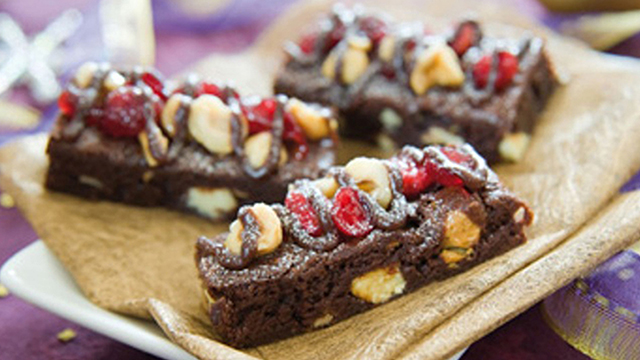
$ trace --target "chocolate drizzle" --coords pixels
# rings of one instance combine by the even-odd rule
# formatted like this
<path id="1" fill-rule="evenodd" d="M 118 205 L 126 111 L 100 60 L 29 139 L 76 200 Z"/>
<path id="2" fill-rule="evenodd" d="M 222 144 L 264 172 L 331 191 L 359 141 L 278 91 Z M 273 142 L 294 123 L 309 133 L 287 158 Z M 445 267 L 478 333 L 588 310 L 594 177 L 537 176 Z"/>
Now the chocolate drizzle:
<path id="1" fill-rule="evenodd" d="M 212 243 L 212 249 L 214 254 L 222 266 L 227 268 L 236 270 L 244 268 L 254 259 L 257 254 L 257 242 L 260 235 L 260 227 L 258 222 L 248 206 L 243 206 L 238 213 L 238 217 L 242 224 L 243 228 L 240 235 L 242 243 L 240 254 L 233 254 L 225 247 L 223 243 Z"/>
<path id="2" fill-rule="evenodd" d="M 276 171 L 280 160 L 280 156 L 283 145 L 284 119 L 284 105 L 286 101 L 286 97 L 278 96 L 272 126 L 270 131 L 272 135 L 267 157 L 264 163 L 256 169 L 249 162 L 248 158 L 245 153 L 243 145 L 244 130 L 238 106 L 231 105 L 233 109 L 238 109 L 233 111 L 232 120 L 232 143 L 234 152 L 236 156 L 241 159 L 242 167 L 245 173 L 249 176 L 255 179 L 260 179 Z M 238 101 L 234 98 L 229 98 L 229 103 Z"/>
<path id="3" fill-rule="evenodd" d="M 324 252 L 331 251 L 340 245 L 347 237 L 340 234 L 331 217 L 332 201 L 324 195 L 318 187 L 310 179 L 302 179 L 294 182 L 289 191 L 298 192 L 307 199 L 322 228 L 322 235 L 316 236 L 310 235 L 296 215 L 280 203 L 271 206 L 281 220 L 286 238 L 301 247 L 311 251 Z M 340 187 L 350 187 L 357 191 L 359 199 L 368 213 L 375 228 L 383 230 L 394 230 L 406 226 L 409 221 L 419 220 L 418 205 L 421 200 L 408 201 L 402 192 L 403 180 L 397 164 L 392 160 L 382 160 L 388 172 L 392 196 L 388 209 L 383 208 L 371 195 L 359 188 L 353 178 L 341 167 L 334 167 L 329 170 L 326 176 L 334 179 Z M 404 147 L 397 157 L 408 157 L 418 164 L 423 163 L 427 160 L 436 163 L 440 167 L 460 177 L 463 181 L 465 187 L 472 191 L 479 191 L 487 184 L 489 171 L 485 162 L 468 144 L 457 148 L 459 152 L 469 157 L 470 160 L 463 165 L 450 160 L 441 147 L 433 146 L 420 149 L 409 146 Z M 214 255 L 222 266 L 232 269 L 245 268 L 249 263 L 249 255 L 243 255 L 242 261 L 230 257 L 227 249 L 214 251 Z M 240 212 L 239 217 L 246 224 L 246 209 Z M 424 191 L 428 195 L 438 188 Z M 250 242 L 256 235 L 247 238 Z M 224 248 L 219 242 L 217 247 Z"/>
<path id="4" fill-rule="evenodd" d="M 152 166 L 168 162 L 177 158 L 188 143 L 195 140 L 189 135 L 187 126 L 192 98 L 202 95 L 201 82 L 195 75 L 188 76 L 177 92 L 180 96 L 180 103 L 173 116 L 173 127 L 171 131 L 157 125 L 156 119 L 160 117 L 157 106 L 158 96 L 151 87 L 143 81 L 145 72 L 152 71 L 137 67 L 129 71 L 118 71 L 125 79 L 125 86 L 133 86 L 141 90 L 144 98 L 143 116 L 146 123 L 142 131 L 148 140 L 149 154 L 156 160 Z M 285 146 L 283 138 L 285 130 L 285 108 L 288 98 L 282 95 L 275 97 L 277 105 L 270 129 L 271 141 L 265 162 L 256 168 L 251 165 L 245 153 L 244 145 L 247 135 L 247 121 L 242 109 L 243 105 L 237 92 L 230 86 L 221 87 L 220 97 L 232 111 L 231 123 L 233 155 L 237 157 L 240 167 L 252 179 L 262 179 L 277 172 L 282 152 Z M 104 63 L 97 68 L 88 87 L 80 88 L 73 84 L 68 85 L 67 91 L 76 99 L 74 113 L 62 129 L 62 137 L 73 142 L 87 125 L 85 120 L 93 115 L 102 116 L 104 103 L 108 90 L 102 86 L 106 77 L 112 70 Z M 335 141 L 333 131 L 329 138 Z M 213 89 L 218 85 L 210 84 Z"/>

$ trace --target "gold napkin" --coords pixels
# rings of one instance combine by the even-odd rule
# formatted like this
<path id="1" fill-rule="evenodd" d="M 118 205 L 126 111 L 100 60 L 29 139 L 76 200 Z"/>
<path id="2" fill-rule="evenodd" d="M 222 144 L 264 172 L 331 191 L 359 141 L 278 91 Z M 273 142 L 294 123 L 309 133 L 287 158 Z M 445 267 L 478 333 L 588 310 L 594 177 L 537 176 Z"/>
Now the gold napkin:
<path id="1" fill-rule="evenodd" d="M 573 40 L 562 38 L 532 24 L 503 4 L 456 0 L 404 1 L 371 1 L 368 6 L 382 9 L 401 19 L 421 20 L 436 28 L 468 14 L 471 5 L 483 21 L 496 20 L 521 26 L 487 24 L 488 33 L 516 35 L 528 30 L 548 38 L 548 50 L 565 84 L 552 98 L 537 127 L 527 157 L 519 164 L 496 168 L 504 183 L 530 203 L 537 217 L 529 232 L 530 242 L 453 278 L 439 282 L 333 326 L 276 343 L 239 351 L 218 342 L 200 305 L 201 293 L 193 259 L 195 239 L 202 234 L 213 235 L 226 228 L 191 216 L 160 209 L 147 209 L 106 202 L 95 202 L 46 191 L 42 186 L 47 164 L 44 135 L 26 138 L 0 150 L 0 185 L 9 192 L 45 242 L 63 262 L 87 297 L 106 309 L 155 320 L 171 339 L 201 359 L 253 358 L 278 359 L 389 359 L 399 357 L 439 359 L 453 354 L 561 286 L 637 239 L 640 227 L 640 204 L 637 193 L 618 196 L 618 189 L 640 166 L 640 65 L 634 61 L 604 56 Z M 234 79 L 244 92 L 267 93 L 280 60 L 282 41 L 296 37 L 300 28 L 329 7 L 326 2 L 299 3 L 273 25 L 255 45 L 241 55 L 216 55 L 196 65 L 195 69 L 223 80 Z M 340 155 L 343 160 L 358 154 L 370 154 L 371 148 L 346 140 Z"/>

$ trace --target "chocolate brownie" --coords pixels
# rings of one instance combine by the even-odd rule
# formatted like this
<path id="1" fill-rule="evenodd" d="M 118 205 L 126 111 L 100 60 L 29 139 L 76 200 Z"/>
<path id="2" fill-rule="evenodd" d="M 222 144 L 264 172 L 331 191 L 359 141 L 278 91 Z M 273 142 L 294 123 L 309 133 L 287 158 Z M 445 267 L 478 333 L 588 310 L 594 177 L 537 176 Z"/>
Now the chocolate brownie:
<path id="1" fill-rule="evenodd" d="M 196 244 L 196 261 L 204 289 L 204 297 L 213 327 L 226 343 L 239 347 L 254 346 L 330 325 L 419 288 L 430 282 L 449 277 L 525 242 L 524 228 L 531 223 L 533 214 L 524 203 L 503 187 L 481 157 L 468 145 L 458 146 L 431 146 L 421 149 L 406 145 L 399 154 L 388 160 L 356 157 L 344 167 L 332 167 L 325 177 L 315 180 L 297 180 L 290 188 L 283 204 L 267 205 L 261 203 L 241 208 L 229 232 L 212 238 L 201 237 Z"/>
<path id="2" fill-rule="evenodd" d="M 275 91 L 310 101 L 338 106 L 341 117 L 341 131 L 343 135 L 376 140 L 386 144 L 421 146 L 434 143 L 460 144 L 468 142 L 490 163 L 504 160 L 517 161 L 523 156 L 536 121 L 556 86 L 557 81 L 540 38 L 529 36 L 515 39 L 486 36 L 476 21 L 463 21 L 452 31 L 431 34 L 423 25 L 414 23 L 393 23 L 386 18 L 366 11 L 336 6 L 331 14 L 295 43 L 285 45 L 287 59 L 275 82 Z"/>
<path id="3" fill-rule="evenodd" d="M 50 161 L 46 182 L 47 188 L 89 198 L 113 200 L 143 206 L 164 206 L 192 212 L 213 219 L 231 218 L 240 204 L 258 201 L 276 202 L 284 198 L 288 184 L 297 179 L 318 177 L 334 163 L 337 125 L 331 110 L 284 96 L 264 98 L 242 97 L 231 87 L 200 80 L 192 76 L 179 85 L 165 82 L 156 70 L 137 68 L 122 72 L 103 64 L 88 63 L 82 66 L 59 100 L 60 114 L 52 131 L 47 150 Z"/>

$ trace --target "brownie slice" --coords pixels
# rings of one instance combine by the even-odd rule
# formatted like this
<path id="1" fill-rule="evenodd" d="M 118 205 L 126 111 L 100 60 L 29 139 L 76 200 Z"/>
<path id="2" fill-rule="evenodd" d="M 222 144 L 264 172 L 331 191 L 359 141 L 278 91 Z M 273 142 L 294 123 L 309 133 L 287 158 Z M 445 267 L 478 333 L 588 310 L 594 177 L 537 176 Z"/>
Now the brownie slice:
<path id="1" fill-rule="evenodd" d="M 480 25 L 473 21 L 463 21 L 452 31 L 444 33 L 428 33 L 422 25 L 394 23 L 379 15 L 337 6 L 332 13 L 296 43 L 288 43 L 285 48 L 287 59 L 275 82 L 275 91 L 310 101 L 338 106 L 341 117 L 341 132 L 345 135 L 399 145 L 410 144 L 418 146 L 435 143 L 460 144 L 468 141 L 488 162 L 519 160 L 524 154 L 537 119 L 558 83 L 540 38 L 530 36 L 517 39 L 499 38 L 483 35 Z"/>
<path id="2" fill-rule="evenodd" d="M 331 110 L 284 96 L 265 98 L 241 97 L 233 88 L 200 80 L 192 76 L 180 84 L 165 83 L 155 70 L 138 68 L 126 71 L 112 69 L 107 65 L 89 63 L 82 66 L 59 100 L 60 114 L 52 131 L 47 150 L 50 162 L 46 180 L 46 188 L 94 199 L 105 199 L 143 206 L 163 206 L 191 212 L 216 220 L 231 218 L 241 204 L 258 201 L 277 202 L 284 198 L 288 184 L 300 178 L 315 178 L 324 173 L 335 161 L 336 124 Z"/>
<path id="3" fill-rule="evenodd" d="M 229 232 L 210 239 L 201 236 L 196 245 L 196 261 L 204 289 L 207 310 L 214 328 L 226 343 L 239 347 L 254 346 L 330 325 L 415 290 L 430 282 L 452 276 L 525 242 L 524 228 L 531 223 L 533 215 L 525 204 L 502 186 L 495 175 L 469 145 L 458 146 L 431 146 L 423 149 L 407 146 L 397 155 L 388 160 L 356 157 L 344 167 L 332 167 L 325 177 L 315 180 L 297 180 L 289 189 L 284 205 L 257 204 L 241 208 Z"/>

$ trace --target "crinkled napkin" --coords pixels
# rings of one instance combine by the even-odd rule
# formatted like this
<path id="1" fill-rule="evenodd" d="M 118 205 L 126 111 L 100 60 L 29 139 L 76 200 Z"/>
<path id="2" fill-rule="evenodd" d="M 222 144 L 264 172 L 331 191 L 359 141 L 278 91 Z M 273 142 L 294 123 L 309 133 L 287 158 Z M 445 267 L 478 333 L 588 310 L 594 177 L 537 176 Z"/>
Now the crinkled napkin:
<path id="1" fill-rule="evenodd" d="M 200 234 L 213 235 L 227 228 L 187 215 L 160 209 L 145 209 L 107 202 L 95 202 L 46 191 L 42 186 L 47 164 L 45 135 L 24 138 L 0 150 L 0 185 L 13 196 L 42 239 L 64 263 L 88 298 L 98 305 L 117 312 L 155 320 L 173 341 L 201 359 L 255 358 L 276 359 L 389 359 L 398 357 L 432 359 L 450 356 L 637 239 L 640 234 L 640 194 L 618 195 L 618 189 L 640 166 L 640 65 L 636 62 L 595 53 L 582 45 L 535 26 L 503 4 L 449 0 L 437 0 L 426 5 L 421 1 L 367 3 L 370 7 L 382 9 L 400 19 L 422 20 L 434 28 L 469 14 L 472 5 L 478 18 L 519 26 L 488 24 L 489 32 L 518 35 L 524 27 L 547 38 L 549 52 L 565 84 L 554 94 L 536 129 L 526 158 L 517 165 L 500 166 L 497 170 L 503 181 L 531 205 L 537 217 L 529 232 L 530 242 L 453 278 L 432 285 L 330 327 L 268 345 L 239 351 L 217 341 L 201 304 L 201 293 L 194 263 L 194 242 Z M 277 21 L 251 49 L 238 55 L 216 55 L 196 65 L 197 72 L 224 80 L 233 80 L 246 92 L 268 93 L 281 54 L 282 41 L 297 37 L 301 27 L 329 7 L 327 3 L 300 3 Z M 344 160 L 359 154 L 371 154 L 372 149 L 346 140 L 340 156 Z"/>

